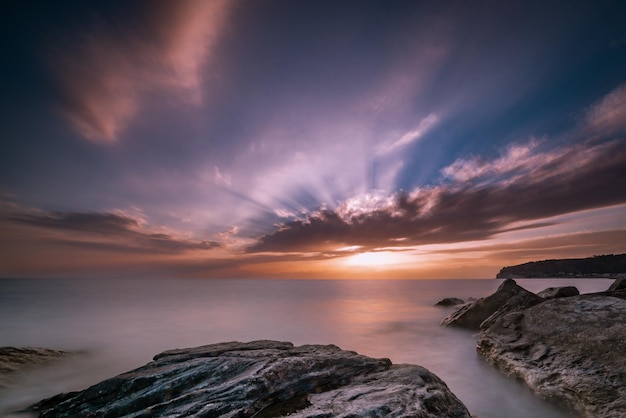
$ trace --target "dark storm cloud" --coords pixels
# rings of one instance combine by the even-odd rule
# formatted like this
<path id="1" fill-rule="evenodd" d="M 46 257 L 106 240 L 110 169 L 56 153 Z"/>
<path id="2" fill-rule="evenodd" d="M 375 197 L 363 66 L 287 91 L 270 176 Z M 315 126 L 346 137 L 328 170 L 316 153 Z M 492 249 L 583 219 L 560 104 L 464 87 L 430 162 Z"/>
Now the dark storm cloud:
<path id="1" fill-rule="evenodd" d="M 69 232 L 74 234 L 53 238 L 58 243 L 81 248 L 120 252 L 129 252 L 175 254 L 195 250 L 209 250 L 222 247 L 220 243 L 211 241 L 197 241 L 178 238 L 168 234 L 151 232 L 143 227 L 140 221 L 129 216 L 111 213 L 52 212 L 47 213 L 38 212 L 15 214 L 8 218 L 14 222 L 25 225 L 52 230 Z"/>
<path id="2" fill-rule="evenodd" d="M 483 162 L 480 170 L 468 174 L 464 164 L 457 165 L 464 181 L 449 182 L 433 187 L 395 195 L 392 205 L 369 212 L 346 216 L 341 209 L 323 210 L 304 219 L 285 223 L 276 232 L 262 236 L 256 244 L 249 247 L 248 252 L 292 252 L 334 249 L 340 246 L 360 245 L 365 249 L 378 247 L 444 243 L 487 239 L 500 232 L 511 231 L 511 225 L 517 222 L 526 222 L 582 210 L 626 203 L 626 189 L 620 186 L 626 176 L 626 141 L 617 140 L 608 142 L 586 142 L 545 152 L 528 152 L 522 156 L 510 155 L 492 163 Z M 501 166 L 505 161 L 514 166 L 512 171 Z M 546 226 L 542 221 L 533 227 Z"/>

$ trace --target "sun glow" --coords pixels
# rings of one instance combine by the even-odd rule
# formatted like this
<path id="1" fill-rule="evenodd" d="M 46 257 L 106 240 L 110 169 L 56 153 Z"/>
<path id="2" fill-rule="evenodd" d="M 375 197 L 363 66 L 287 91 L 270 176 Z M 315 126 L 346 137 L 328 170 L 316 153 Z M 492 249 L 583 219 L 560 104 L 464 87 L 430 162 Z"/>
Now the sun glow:
<path id="1" fill-rule="evenodd" d="M 381 267 L 405 263 L 407 261 L 405 255 L 399 253 L 387 251 L 381 251 L 379 252 L 366 252 L 353 255 L 346 258 L 345 263 L 350 266 L 369 267 Z"/>

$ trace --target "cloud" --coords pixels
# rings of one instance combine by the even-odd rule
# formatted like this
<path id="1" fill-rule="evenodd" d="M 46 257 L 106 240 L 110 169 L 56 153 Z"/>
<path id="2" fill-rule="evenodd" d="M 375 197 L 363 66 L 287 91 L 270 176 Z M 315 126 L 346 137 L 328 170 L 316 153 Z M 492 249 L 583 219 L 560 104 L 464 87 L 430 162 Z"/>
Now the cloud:
<path id="1" fill-rule="evenodd" d="M 96 249 L 120 252 L 129 252 L 168 254 L 175 254 L 198 250 L 209 250 L 223 247 L 220 243 L 212 241 L 195 241 L 149 230 L 143 224 L 143 220 L 121 214 L 104 212 L 57 212 L 23 211 L 19 213 L 8 214 L 8 219 L 16 223 L 46 230 L 62 232 L 62 235 L 56 235 L 52 238 L 56 243 L 84 248 Z"/>
<path id="2" fill-rule="evenodd" d="M 440 119 L 438 115 L 431 113 L 420 121 L 420 122 L 416 128 L 406 132 L 399 138 L 389 143 L 385 143 L 379 146 L 376 150 L 378 155 L 385 155 L 416 141 L 420 139 L 438 123 Z"/>
<path id="3" fill-rule="evenodd" d="M 556 158 L 554 154 L 538 154 L 534 152 L 541 142 L 533 138 L 525 144 L 511 144 L 503 151 L 501 157 L 493 161 L 489 161 L 480 157 L 461 158 L 457 160 L 452 164 L 442 169 L 441 172 L 445 177 L 454 181 L 463 182 L 472 181 L 476 179 L 501 176 L 508 173 L 519 173 L 525 171 L 531 170 L 539 165 L 548 163 L 550 159 Z"/>
<path id="4" fill-rule="evenodd" d="M 365 250 L 373 248 L 484 240 L 506 231 L 520 221 L 535 221 L 557 215 L 618 204 L 626 202 L 626 190 L 620 186 L 626 176 L 626 141 L 589 141 L 542 152 L 538 150 L 535 140 L 531 140 L 528 144 L 510 147 L 503 156 L 492 161 L 482 161 L 474 166 L 479 169 L 468 170 L 467 160 L 457 161 L 443 171 L 455 181 L 426 188 L 419 188 L 407 193 L 398 193 L 385 200 L 367 198 L 348 201 L 334 210 L 320 210 L 304 218 L 281 224 L 277 231 L 261 236 L 256 243 L 248 248 L 248 252 L 282 252 L 327 251 L 347 246 L 360 245 Z M 354 202 L 370 202 L 354 208 Z M 466 182 L 479 177 L 484 179 L 479 182 Z M 544 226 L 543 222 L 537 222 L 536 227 Z"/>
<path id="5" fill-rule="evenodd" d="M 623 84 L 616 88 L 603 98 L 594 104 L 588 109 L 585 121 L 586 128 L 597 134 L 604 135 L 609 135 L 613 134 L 626 133 L 626 84 Z"/>
<path id="6" fill-rule="evenodd" d="M 231 176 L 229 175 L 223 174 L 217 166 L 214 166 L 214 175 L 215 183 L 218 184 L 222 184 L 229 187 L 232 185 Z"/>
<path id="7" fill-rule="evenodd" d="M 163 92 L 175 93 L 183 101 L 194 104 L 202 102 L 202 72 L 221 30 L 228 6 L 227 0 L 181 0 L 174 2 L 162 1 L 150 2 L 151 10 L 147 10 L 140 16 L 134 16 L 116 26 L 92 26 L 86 33 L 74 34 L 80 41 L 75 45 L 57 45 L 50 54 L 51 66 L 59 82 L 62 112 L 74 128 L 86 139 L 102 143 L 114 143 L 139 111 L 142 104 L 142 96 L 152 92 Z"/>

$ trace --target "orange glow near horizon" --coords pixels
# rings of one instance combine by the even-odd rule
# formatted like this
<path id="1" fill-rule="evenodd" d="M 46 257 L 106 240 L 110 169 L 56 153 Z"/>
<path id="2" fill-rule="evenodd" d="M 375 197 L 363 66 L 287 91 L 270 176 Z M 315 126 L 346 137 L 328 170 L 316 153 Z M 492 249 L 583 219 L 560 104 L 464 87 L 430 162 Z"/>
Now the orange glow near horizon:
<path id="1" fill-rule="evenodd" d="M 415 262 L 414 257 L 408 257 L 404 254 L 390 251 L 382 251 L 378 252 L 364 252 L 347 257 L 344 261 L 345 265 L 349 266 L 366 267 L 388 267 L 400 264 L 404 264 L 410 262 Z"/>

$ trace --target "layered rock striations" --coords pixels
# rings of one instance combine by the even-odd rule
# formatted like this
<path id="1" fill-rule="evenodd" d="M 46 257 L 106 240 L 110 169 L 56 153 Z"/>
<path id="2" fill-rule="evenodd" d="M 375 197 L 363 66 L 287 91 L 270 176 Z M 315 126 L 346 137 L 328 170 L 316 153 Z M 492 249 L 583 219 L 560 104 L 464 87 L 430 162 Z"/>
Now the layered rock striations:
<path id="1" fill-rule="evenodd" d="M 562 401 L 589 417 L 626 417 L 626 300 L 608 296 L 583 295 L 564 298 L 552 299 L 524 310 L 503 315 L 481 332 L 477 344 L 477 350 L 482 356 L 501 370 L 522 379 L 531 389 L 544 398 Z"/>
<path id="2" fill-rule="evenodd" d="M 194 348 L 168 351 L 155 356 L 153 361 L 144 366 L 102 382 L 83 391 L 58 395 L 30 407 L 42 417 L 150 417 L 181 416 L 204 417 L 318 417 L 471 417 L 466 408 L 449 390 L 442 380 L 422 367 L 411 365 L 392 365 L 388 359 L 374 359 L 330 345 L 306 345 L 295 348 L 290 342 L 256 341 L 248 343 L 230 342 Z"/>

